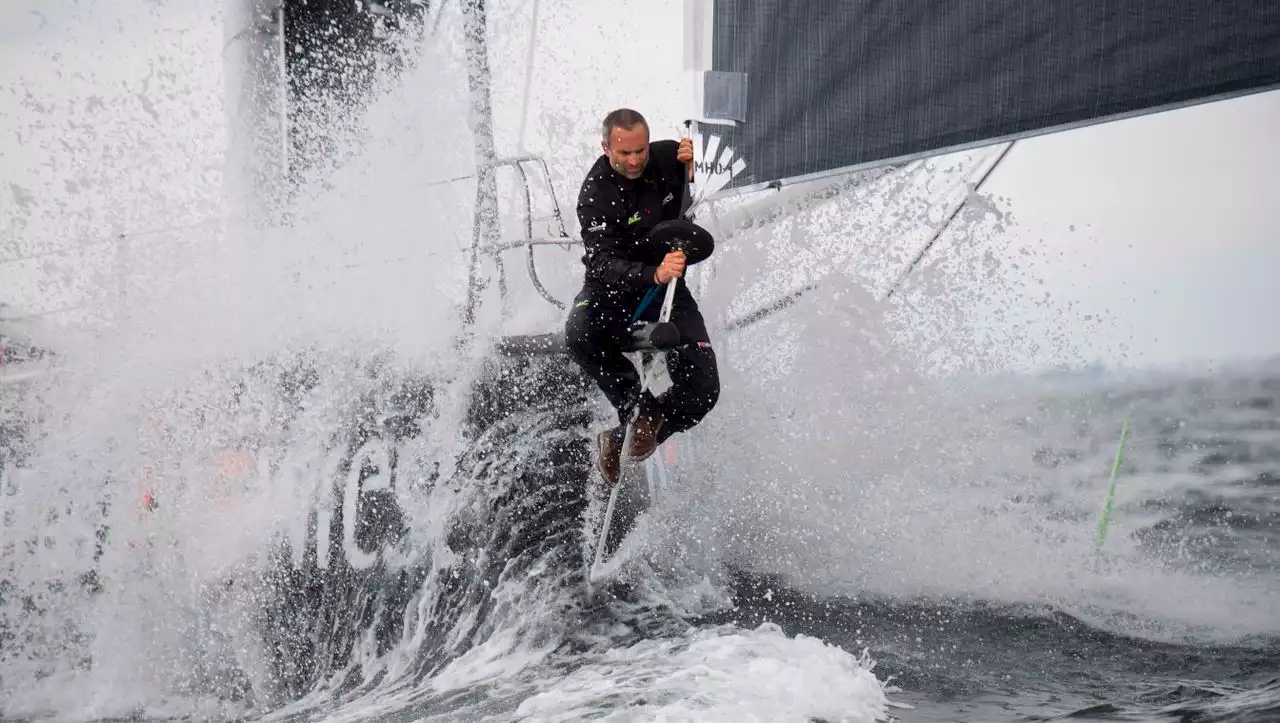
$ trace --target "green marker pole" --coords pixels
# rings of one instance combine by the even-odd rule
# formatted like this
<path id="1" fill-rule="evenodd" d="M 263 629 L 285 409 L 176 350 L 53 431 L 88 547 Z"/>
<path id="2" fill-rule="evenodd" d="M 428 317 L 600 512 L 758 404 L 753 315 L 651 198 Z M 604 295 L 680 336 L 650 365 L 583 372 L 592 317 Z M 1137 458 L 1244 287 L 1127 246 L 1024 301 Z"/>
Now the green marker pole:
<path id="1" fill-rule="evenodd" d="M 1122 428 L 1122 435 L 1117 450 L 1110 478 L 1109 490 L 1098 526 L 1098 532 L 1096 546 L 1097 550 L 1100 551 L 1106 537 L 1110 514 L 1112 509 L 1118 471 L 1122 461 L 1124 445 L 1127 438 L 1129 422 L 1129 417 L 1127 413 Z"/>

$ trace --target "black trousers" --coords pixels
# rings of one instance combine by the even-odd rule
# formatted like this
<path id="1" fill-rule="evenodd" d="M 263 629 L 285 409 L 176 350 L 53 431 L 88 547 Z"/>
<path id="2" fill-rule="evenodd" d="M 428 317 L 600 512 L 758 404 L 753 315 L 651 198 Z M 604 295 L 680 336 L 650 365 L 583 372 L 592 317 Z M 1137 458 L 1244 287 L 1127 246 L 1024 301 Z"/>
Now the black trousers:
<path id="1" fill-rule="evenodd" d="M 597 384 L 618 413 L 620 424 L 626 424 L 636 404 L 640 402 L 640 378 L 636 367 L 623 353 L 623 344 L 627 340 L 634 310 L 594 300 L 590 289 L 584 289 L 576 298 L 566 323 L 566 343 L 571 356 Z M 681 344 L 668 352 L 666 360 L 672 386 L 660 396 L 644 403 L 657 405 L 665 419 L 658 436 L 659 444 L 675 433 L 688 430 L 700 422 L 718 401 L 720 388 L 716 360 L 700 311 L 688 292 L 682 288 L 676 293 L 670 320 L 680 332 Z M 660 294 L 639 318 L 643 321 L 657 321 L 663 299 Z"/>

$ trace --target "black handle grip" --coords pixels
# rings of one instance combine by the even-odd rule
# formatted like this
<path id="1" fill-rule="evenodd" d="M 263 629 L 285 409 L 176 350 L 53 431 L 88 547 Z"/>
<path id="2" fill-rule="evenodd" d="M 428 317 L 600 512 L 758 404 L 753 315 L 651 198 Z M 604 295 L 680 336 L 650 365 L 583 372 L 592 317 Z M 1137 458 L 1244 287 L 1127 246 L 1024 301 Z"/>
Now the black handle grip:
<path id="1" fill-rule="evenodd" d="M 630 338 L 624 350 L 629 352 L 642 351 L 664 351 L 677 347 L 680 342 L 680 334 L 673 322 L 640 322 L 633 324 L 630 330 Z"/>

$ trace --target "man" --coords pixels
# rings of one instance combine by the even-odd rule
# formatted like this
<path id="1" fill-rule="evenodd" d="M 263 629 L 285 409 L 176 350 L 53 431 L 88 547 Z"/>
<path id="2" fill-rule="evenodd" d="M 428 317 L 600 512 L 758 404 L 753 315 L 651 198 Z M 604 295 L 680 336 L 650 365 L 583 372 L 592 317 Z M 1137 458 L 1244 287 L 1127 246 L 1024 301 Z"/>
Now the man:
<path id="1" fill-rule="evenodd" d="M 687 182 L 693 171 L 692 140 L 649 142 L 649 128 L 643 116 L 632 109 L 610 111 L 602 123 L 602 155 L 592 167 L 582 185 L 577 208 L 586 251 L 584 256 L 585 278 L 566 323 L 566 341 L 572 358 L 594 379 L 619 415 L 619 426 L 602 431 L 597 438 L 598 468 L 607 484 L 616 484 L 626 425 L 636 405 L 640 405 L 629 456 L 637 460 L 647 459 L 664 440 L 699 423 L 719 399 L 717 362 L 700 311 L 682 278 L 686 267 L 709 257 L 713 241 L 705 230 L 680 218 Z M 638 321 L 657 322 L 667 282 L 677 283 L 670 320 L 680 333 L 679 346 L 667 352 L 667 366 L 673 385 L 657 399 L 647 392 L 640 394 L 641 381 L 635 366 L 622 354 L 634 316 Z M 693 242 L 688 251 L 672 250 L 669 242 L 675 238 Z"/>

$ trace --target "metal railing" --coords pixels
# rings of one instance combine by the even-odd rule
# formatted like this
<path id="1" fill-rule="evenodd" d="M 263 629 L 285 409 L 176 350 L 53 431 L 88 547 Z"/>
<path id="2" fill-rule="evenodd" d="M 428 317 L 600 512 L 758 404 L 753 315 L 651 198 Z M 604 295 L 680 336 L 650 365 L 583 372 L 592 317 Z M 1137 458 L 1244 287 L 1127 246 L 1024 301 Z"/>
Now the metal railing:
<path id="1" fill-rule="evenodd" d="M 565 226 L 563 216 L 550 179 L 550 172 L 545 160 L 538 156 L 524 155 L 494 160 L 494 168 L 513 167 L 520 176 L 524 205 L 524 238 L 518 241 L 491 243 L 482 248 L 482 252 L 495 258 L 501 274 L 500 253 L 522 247 L 527 247 L 527 270 L 535 290 L 546 300 L 561 309 L 567 308 L 567 304 L 554 297 L 545 287 L 538 276 L 534 253 L 535 245 L 555 245 L 567 248 L 582 241 L 570 237 Z M 528 174 L 524 167 L 527 162 L 539 165 L 547 182 L 551 200 L 553 217 L 558 228 L 559 236 L 554 238 L 535 238 L 533 228 L 533 209 L 531 188 Z M 505 283 L 500 289 L 505 296 Z"/>

